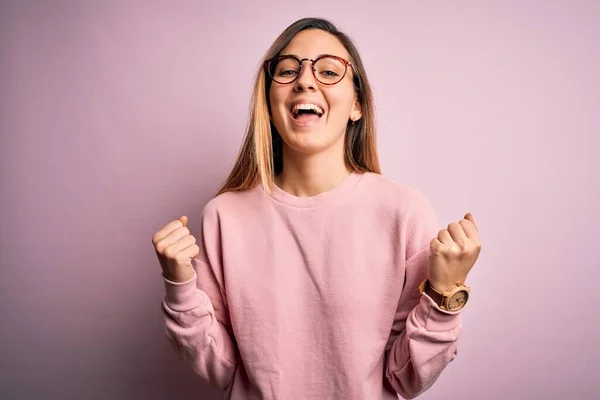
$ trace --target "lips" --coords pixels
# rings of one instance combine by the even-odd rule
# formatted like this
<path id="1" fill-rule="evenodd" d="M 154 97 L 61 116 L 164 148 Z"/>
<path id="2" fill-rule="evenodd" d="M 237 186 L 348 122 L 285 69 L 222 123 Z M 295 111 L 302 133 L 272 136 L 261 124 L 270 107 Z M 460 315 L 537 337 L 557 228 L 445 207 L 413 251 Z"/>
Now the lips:
<path id="1" fill-rule="evenodd" d="M 292 125 L 298 128 L 304 128 L 309 127 L 316 124 L 321 121 L 321 117 L 314 113 L 301 113 L 296 116 L 290 112 L 290 118 Z"/>
<path id="2" fill-rule="evenodd" d="M 293 107 L 291 111 L 295 118 L 302 114 L 309 114 L 316 115 L 320 118 L 324 113 L 324 112 L 322 108 L 316 105 L 312 104 L 298 104 Z"/>
<path id="3" fill-rule="evenodd" d="M 296 119 L 300 116 L 305 115 L 312 115 L 316 116 L 320 118 L 324 115 L 325 111 L 323 106 L 317 102 L 312 101 L 307 99 L 299 99 L 293 103 L 290 108 L 290 111 L 294 119 Z"/>

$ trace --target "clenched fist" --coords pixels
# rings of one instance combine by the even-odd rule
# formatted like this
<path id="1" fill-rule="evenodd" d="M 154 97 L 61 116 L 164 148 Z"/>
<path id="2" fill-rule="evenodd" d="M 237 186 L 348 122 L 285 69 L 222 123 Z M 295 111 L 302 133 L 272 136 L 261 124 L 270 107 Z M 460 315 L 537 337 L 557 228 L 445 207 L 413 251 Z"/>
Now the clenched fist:
<path id="1" fill-rule="evenodd" d="M 481 251 L 481 242 L 479 236 L 478 229 L 471 214 L 467 213 L 463 219 L 458 222 L 453 222 L 449 224 L 447 229 L 443 229 L 438 232 L 438 236 L 430 241 L 430 255 L 429 272 L 430 276 L 429 281 L 431 286 L 439 292 L 443 292 L 458 283 L 464 284 L 468 274 L 474 265 Z"/>
<path id="2" fill-rule="evenodd" d="M 194 275 L 192 261 L 198 254 L 200 250 L 195 238 L 190 232 L 187 226 L 187 216 L 183 216 L 178 219 L 170 222 L 153 235 L 152 242 L 156 251 L 165 278 L 174 282 L 185 282 L 191 279 Z"/>

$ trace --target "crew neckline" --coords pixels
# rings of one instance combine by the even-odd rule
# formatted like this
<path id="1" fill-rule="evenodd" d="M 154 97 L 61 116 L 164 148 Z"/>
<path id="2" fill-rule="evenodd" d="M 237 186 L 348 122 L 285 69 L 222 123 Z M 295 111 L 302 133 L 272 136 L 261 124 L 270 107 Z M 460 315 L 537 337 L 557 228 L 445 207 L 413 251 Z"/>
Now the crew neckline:
<path id="1" fill-rule="evenodd" d="M 349 190 L 357 184 L 360 179 L 365 175 L 361 172 L 351 171 L 349 175 L 340 183 L 331 189 L 313 196 L 305 197 L 299 197 L 285 191 L 275 184 L 273 185 L 273 189 L 270 194 L 266 192 L 265 188 L 261 186 L 263 192 L 277 202 L 290 206 L 304 208 L 317 207 L 333 201 L 342 196 Z"/>

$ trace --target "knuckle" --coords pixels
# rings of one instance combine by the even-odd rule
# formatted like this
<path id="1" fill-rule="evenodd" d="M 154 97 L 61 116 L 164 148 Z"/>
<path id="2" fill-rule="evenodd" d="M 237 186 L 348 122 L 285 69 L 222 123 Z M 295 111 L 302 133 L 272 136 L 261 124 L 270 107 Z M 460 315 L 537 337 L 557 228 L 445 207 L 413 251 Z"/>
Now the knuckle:
<path id="1" fill-rule="evenodd" d="M 153 244 L 157 244 L 163 239 L 164 235 L 163 231 L 161 230 L 159 231 L 158 231 L 152 236 L 152 240 Z"/>
<path id="2" fill-rule="evenodd" d="M 438 254 L 446 258 L 447 257 L 449 256 L 449 252 L 448 248 L 442 245 L 440 245 L 436 250 L 437 254 Z"/>
<path id="3" fill-rule="evenodd" d="M 463 250 L 460 246 L 456 245 L 452 245 L 448 250 L 448 253 L 453 256 L 459 256 L 463 254 Z"/>
<path id="4" fill-rule="evenodd" d="M 181 252 L 177 254 L 175 260 L 178 265 L 185 265 L 190 263 L 190 257 L 186 254 L 183 252 Z"/>
<path id="5" fill-rule="evenodd" d="M 164 251 L 163 253 L 166 257 L 170 259 L 174 259 L 176 257 L 177 253 L 174 249 L 173 247 L 167 247 Z"/>
<path id="6" fill-rule="evenodd" d="M 158 242 L 155 246 L 156 251 L 161 254 L 164 254 L 165 248 L 165 246 L 159 242 Z"/>
<path id="7" fill-rule="evenodd" d="M 467 253 L 472 253 L 477 252 L 480 248 L 480 243 L 472 241 L 468 241 L 465 245 L 465 249 Z"/>

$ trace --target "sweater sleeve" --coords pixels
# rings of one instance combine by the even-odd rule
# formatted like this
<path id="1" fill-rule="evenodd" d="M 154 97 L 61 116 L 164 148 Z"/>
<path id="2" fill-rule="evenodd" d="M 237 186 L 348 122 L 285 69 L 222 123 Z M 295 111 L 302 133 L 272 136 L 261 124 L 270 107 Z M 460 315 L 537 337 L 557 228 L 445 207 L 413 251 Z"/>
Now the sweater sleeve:
<path id="1" fill-rule="evenodd" d="M 429 244 L 439 230 L 436 216 L 430 203 L 423 198 L 416 213 L 408 219 L 406 236 L 407 244 L 407 254 L 411 255 L 406 261 L 404 283 L 385 354 L 386 360 L 385 374 L 388 381 L 396 392 L 406 399 L 412 399 L 429 389 L 439 377 L 446 366 L 456 357 L 458 340 L 462 325 L 460 312 L 449 312 L 441 309 L 425 294 L 421 295 L 418 290 L 419 283 L 428 278 L 429 259 L 430 251 Z"/>
<path id="2" fill-rule="evenodd" d="M 193 369 L 203 379 L 220 390 L 226 390 L 232 382 L 237 365 L 237 348 L 231 325 L 222 279 L 223 275 L 217 257 L 214 263 L 209 260 L 214 248 L 214 240 L 210 240 L 215 232 L 207 235 L 207 230 L 212 228 L 209 220 L 204 219 L 203 230 L 199 235 L 197 242 L 201 250 L 199 255 L 192 262 L 195 273 L 193 278 L 186 282 L 176 283 L 163 278 L 166 292 L 162 302 L 162 308 L 164 315 L 166 337 L 175 350 Z"/>

